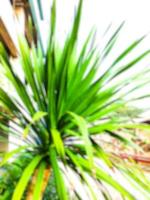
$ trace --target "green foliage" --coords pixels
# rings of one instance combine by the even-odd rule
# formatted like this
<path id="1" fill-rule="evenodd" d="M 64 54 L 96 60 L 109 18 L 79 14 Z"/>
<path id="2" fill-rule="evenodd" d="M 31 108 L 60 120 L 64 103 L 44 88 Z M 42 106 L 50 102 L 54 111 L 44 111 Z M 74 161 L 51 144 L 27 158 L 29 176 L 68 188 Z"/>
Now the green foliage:
<path id="1" fill-rule="evenodd" d="M 32 154 L 28 152 L 24 152 L 12 162 L 6 164 L 2 167 L 1 168 L 0 185 L 0 200 L 7 200 L 11 199 L 14 189 L 15 188 L 18 181 L 22 175 L 22 173 L 24 169 L 32 159 L 33 158 Z"/>
<path id="2" fill-rule="evenodd" d="M 107 184 L 114 188 L 125 199 L 132 200 L 137 199 L 131 192 L 109 174 L 109 170 L 118 170 L 122 172 L 122 168 L 109 158 L 107 151 L 98 145 L 92 136 L 100 134 L 110 134 L 126 145 L 134 146 L 132 141 L 124 136 L 119 136 L 116 130 L 141 128 L 150 129 L 149 125 L 144 125 L 134 124 L 128 121 L 124 121 L 121 116 L 116 117 L 116 113 L 124 106 L 129 102 L 136 99 L 129 98 L 134 91 L 138 91 L 143 85 L 148 83 L 147 77 L 150 71 L 150 69 L 145 70 L 124 76 L 132 68 L 136 69 L 137 64 L 149 54 L 150 50 L 143 52 L 128 62 L 121 64 L 124 60 L 142 41 L 144 37 L 140 38 L 131 44 L 112 62 L 108 68 L 99 73 L 104 61 L 115 47 L 116 42 L 124 23 L 119 26 L 108 40 L 103 50 L 99 53 L 93 43 L 94 35 L 93 30 L 89 35 L 85 41 L 81 49 L 77 53 L 78 45 L 78 35 L 82 11 L 83 0 L 80 0 L 75 16 L 72 28 L 66 39 L 62 48 L 59 47 L 56 36 L 56 1 L 54 0 L 51 10 L 51 22 L 49 42 L 46 54 L 43 53 L 40 36 L 37 44 L 32 44 L 31 50 L 26 40 L 21 36 L 19 37 L 20 55 L 20 59 L 24 80 L 21 79 L 19 74 L 14 69 L 8 58 L 7 53 L 1 44 L 0 49 L 1 54 L 0 59 L 2 67 L 6 77 L 16 93 L 13 95 L 1 88 L 0 91 L 0 100 L 10 111 L 12 115 L 0 113 L 17 127 L 11 125 L 9 129 L 4 122 L 0 121 L 0 129 L 5 133 L 21 139 L 27 146 L 23 151 L 22 147 L 5 155 L 3 162 L 8 163 L 13 157 L 15 165 L 11 164 L 12 167 L 10 172 L 12 180 L 8 184 L 4 185 L 5 175 L 1 179 L 2 183 L 0 189 L 1 193 L 3 199 L 21 200 L 26 193 L 27 187 L 36 169 L 38 170 L 38 174 L 33 194 L 35 200 L 39 197 L 42 191 L 43 175 L 45 168 L 49 165 L 53 175 L 53 184 L 49 183 L 43 198 L 46 199 L 50 192 L 53 193 L 49 187 L 55 187 L 56 199 L 65 200 L 70 199 L 84 199 L 78 184 L 74 179 L 70 177 L 69 173 L 75 174 L 83 188 L 83 192 L 86 188 L 91 199 L 99 199 L 94 188 L 90 182 L 90 179 L 96 183 L 104 199 L 113 199 L 105 186 Z M 150 197 L 147 191 L 147 185 L 139 181 L 139 190 L 144 191 L 143 197 Z M 16 155 L 24 155 L 28 151 L 29 155 L 35 155 L 28 161 L 15 158 Z M 122 174 L 129 177 L 134 182 L 136 182 L 136 175 L 126 168 L 126 171 Z M 30 1 L 31 8 L 34 20 L 35 22 L 35 17 L 33 1 Z M 105 163 L 106 169 L 101 166 L 98 161 Z M 39 31 L 38 23 L 36 25 L 37 31 Z M 129 87 L 128 93 L 124 91 Z M 137 80 L 143 80 L 142 84 Z M 69 190 L 73 192 L 71 197 Z M 121 76 L 124 78 L 117 80 Z"/>
<path id="3" fill-rule="evenodd" d="M 48 184 L 45 191 L 43 195 L 43 200 L 59 200 L 58 195 L 56 190 L 56 186 L 54 178 L 54 174 L 52 172 L 52 176 L 51 174 L 49 181 L 48 180 Z"/>

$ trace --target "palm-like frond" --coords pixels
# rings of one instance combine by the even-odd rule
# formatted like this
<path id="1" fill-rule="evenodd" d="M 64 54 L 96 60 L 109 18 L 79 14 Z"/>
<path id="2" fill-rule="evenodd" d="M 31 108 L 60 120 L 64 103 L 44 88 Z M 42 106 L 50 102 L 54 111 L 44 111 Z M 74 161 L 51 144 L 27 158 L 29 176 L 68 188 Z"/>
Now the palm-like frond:
<path id="1" fill-rule="evenodd" d="M 108 184 L 118 191 L 122 197 L 131 200 L 136 199 L 132 193 L 114 178 L 110 176 L 110 171 L 117 168 L 129 177 L 135 183 L 137 180 L 133 172 L 112 161 L 107 154 L 104 149 L 97 144 L 93 136 L 98 134 L 107 133 L 118 139 L 125 144 L 132 146 L 133 143 L 128 138 L 117 135 L 116 130 L 124 128 L 130 129 L 139 128 L 149 129 L 149 126 L 145 125 L 133 124 L 123 121 L 118 117 L 115 121 L 111 118 L 115 112 L 127 103 L 126 98 L 131 93 L 148 83 L 147 79 L 134 85 L 135 81 L 145 78 L 150 70 L 144 70 L 139 73 L 126 77 L 122 81 L 114 82 L 119 76 L 124 74 L 149 54 L 150 50 L 146 51 L 132 60 L 128 63 L 121 65 L 121 61 L 140 44 L 144 37 L 135 41 L 119 55 L 105 72 L 98 76 L 99 67 L 102 67 L 104 61 L 111 52 L 123 26 L 123 22 L 112 35 L 106 44 L 100 56 L 97 49 L 89 44 L 94 38 L 93 32 L 90 33 L 77 57 L 75 52 L 77 45 L 79 28 L 82 10 L 83 0 L 80 0 L 72 28 L 62 48 L 58 47 L 56 36 L 56 2 L 54 0 L 51 11 L 51 31 L 49 39 L 48 49 L 45 56 L 39 44 L 35 45 L 30 49 L 25 39 L 21 37 L 19 38 L 20 52 L 20 59 L 24 80 L 21 79 L 19 74 L 14 69 L 2 45 L 0 46 L 1 56 L 1 62 L 5 75 L 14 88 L 15 92 L 14 96 L 5 92 L 3 88 L 0 89 L 0 101 L 12 112 L 11 116 L 1 112 L 2 116 L 11 121 L 12 125 L 8 128 L 4 122 L 0 122 L 0 127 L 3 132 L 20 138 L 27 145 L 7 154 L 2 161 L 1 167 L 13 156 L 23 154 L 27 151 L 35 157 L 28 163 L 15 187 L 12 197 L 13 200 L 20 200 L 25 192 L 30 179 L 37 167 L 39 173 L 33 196 L 37 199 L 36 190 L 40 195 L 42 181 L 43 181 L 42 173 L 47 166 L 51 166 L 53 173 L 59 199 L 64 200 L 71 198 L 83 199 L 78 182 L 79 181 L 83 184 L 83 188 L 91 199 L 100 199 L 96 194 L 96 190 L 92 187 L 91 182 L 95 181 L 95 185 L 101 192 L 102 198 L 107 199 L 114 199 L 109 193 L 106 185 Z M 149 197 L 149 193 L 146 193 L 147 183 L 140 181 L 138 187 L 144 190 L 144 196 Z M 75 184 L 74 179 L 70 179 L 69 174 L 76 175 L 77 181 Z M 72 189 L 73 197 L 70 197 L 68 188 Z M 131 85 L 131 87 L 127 94 L 124 89 Z M 101 166 L 100 162 L 105 163 L 106 168 Z"/>

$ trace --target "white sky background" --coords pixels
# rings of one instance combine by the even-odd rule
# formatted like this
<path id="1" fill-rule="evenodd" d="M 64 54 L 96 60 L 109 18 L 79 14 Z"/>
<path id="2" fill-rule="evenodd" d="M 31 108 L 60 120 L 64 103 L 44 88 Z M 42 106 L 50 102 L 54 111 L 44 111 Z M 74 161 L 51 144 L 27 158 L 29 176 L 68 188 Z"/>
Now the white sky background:
<path id="1" fill-rule="evenodd" d="M 84 37 L 84 33 L 87 33 L 95 25 L 98 32 L 99 37 L 99 33 L 103 33 L 106 28 L 111 22 L 116 25 L 117 24 L 118 25 L 124 20 L 126 21 L 126 25 L 124 29 L 124 32 L 126 40 L 124 43 L 127 41 L 131 41 L 137 37 L 141 36 L 146 33 L 150 32 L 150 10 L 149 12 L 150 5 L 150 1 L 148 0 L 84 0 L 83 12 L 82 25 L 81 23 L 83 37 Z M 59 26 L 64 28 L 65 31 L 68 28 L 69 20 L 73 15 L 74 10 L 74 6 L 79 1 L 75 0 L 57 0 L 58 6 L 59 22 Z M 60 21 L 61 18 L 61 23 Z"/>
<path id="2" fill-rule="evenodd" d="M 112 27 L 108 35 L 109 37 L 121 23 L 125 20 L 125 25 L 121 32 L 120 36 L 116 45 L 111 54 L 108 58 L 105 64 L 107 65 L 111 63 L 112 60 L 135 40 L 144 35 L 148 34 L 147 38 L 141 44 L 129 57 L 127 61 L 129 61 L 141 53 L 150 48 L 150 10 L 149 12 L 150 4 L 150 0 L 84 0 L 83 10 L 81 23 L 80 30 L 79 41 L 79 45 L 81 45 L 92 28 L 95 27 L 97 31 L 96 37 L 97 41 L 96 42 L 99 48 L 103 47 L 103 46 L 106 41 L 102 37 L 103 33 L 107 28 L 110 23 L 112 23 Z M 78 2 L 78 0 L 57 0 L 57 36 L 60 43 L 64 43 L 64 39 L 70 28 L 74 16 L 75 10 L 75 6 Z M 49 22 L 45 23 L 42 22 L 42 33 L 44 37 L 45 43 L 46 44 L 47 37 L 46 36 L 48 32 Z M 43 0 L 43 6 L 46 14 L 47 14 L 46 18 L 49 19 L 49 8 L 46 4 L 47 1 Z M 145 59 L 144 63 L 141 63 L 140 66 L 145 67 L 150 63 L 150 55 L 149 59 Z M 48 2 L 52 2 L 51 0 Z"/>

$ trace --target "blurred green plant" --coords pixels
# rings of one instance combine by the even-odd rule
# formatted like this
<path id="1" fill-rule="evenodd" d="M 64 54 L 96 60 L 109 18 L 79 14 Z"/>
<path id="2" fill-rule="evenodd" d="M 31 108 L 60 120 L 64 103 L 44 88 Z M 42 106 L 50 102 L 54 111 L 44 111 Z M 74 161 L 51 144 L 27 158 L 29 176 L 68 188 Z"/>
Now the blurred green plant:
<path id="1" fill-rule="evenodd" d="M 130 169 L 124 167 L 124 162 L 117 164 L 115 159 L 111 160 L 105 149 L 101 148 L 94 139 L 95 135 L 106 133 L 116 138 L 126 145 L 137 146 L 125 136 L 118 136 L 115 130 L 122 129 L 133 129 L 138 128 L 150 130 L 149 125 L 132 123 L 129 121 L 123 122 L 119 116 L 114 121 L 113 115 L 127 103 L 126 97 L 139 89 L 149 82 L 147 78 L 150 71 L 148 68 L 123 78 L 116 83 L 116 79 L 127 72 L 137 64 L 149 54 L 150 50 L 145 51 L 138 56 L 134 58 L 129 62 L 122 65 L 121 62 L 143 41 L 144 37 L 142 37 L 131 44 L 123 51 L 118 56 L 103 73 L 99 74 L 99 70 L 103 65 L 103 61 L 106 59 L 113 49 L 124 23 L 123 23 L 113 32 L 100 55 L 93 42 L 96 36 L 92 30 L 84 43 L 80 52 L 77 52 L 77 44 L 80 21 L 82 10 L 83 0 L 80 0 L 75 16 L 72 28 L 64 42 L 64 46 L 60 48 L 55 35 L 56 31 L 56 1 L 54 0 L 51 10 L 51 30 L 46 54 L 44 54 L 39 44 L 33 44 L 31 50 L 24 37 L 19 37 L 21 67 L 24 77 L 24 81 L 20 78 L 20 74 L 14 69 L 2 44 L 0 48 L 1 53 L 0 58 L 5 75 L 16 92 L 13 96 L 2 88 L 0 90 L 0 101 L 11 111 L 12 115 L 1 113 L 12 125 L 8 128 L 5 123 L 0 122 L 0 129 L 6 133 L 23 141 L 26 145 L 18 148 L 3 155 L 1 163 L 1 169 L 13 158 L 15 162 L 18 157 L 23 156 L 27 153 L 31 154 L 31 158 L 21 170 L 17 168 L 18 172 L 13 174 L 15 183 L 10 187 L 3 187 L 3 183 L 5 176 L 2 176 L 1 192 L 1 198 L 6 199 L 4 195 L 13 187 L 13 192 L 11 195 L 11 200 L 21 200 L 24 196 L 36 170 L 38 171 L 32 199 L 37 200 L 43 198 L 42 186 L 44 181 L 44 171 L 50 166 L 58 199 L 62 200 L 73 199 L 100 199 L 95 188 L 97 187 L 103 199 L 113 199 L 113 194 L 110 193 L 106 186 L 108 185 L 115 189 L 125 199 L 132 200 L 137 199 L 131 191 L 130 188 L 125 186 L 110 175 L 110 171 L 119 170 L 125 177 L 130 179 L 134 183 L 138 184 L 138 190 L 143 194 L 143 198 L 149 199 L 150 195 L 148 191 L 149 183 L 145 181 L 137 181 L 136 170 L 132 174 Z M 123 90 L 130 85 L 128 93 Z M 138 95 L 134 100 L 143 97 Z M 105 167 L 101 166 L 101 163 L 105 163 Z M 52 191 L 47 188 L 45 192 Z M 143 79 L 142 83 L 137 81 Z M 13 171 L 13 163 L 11 163 L 12 169 Z"/>
<path id="2" fill-rule="evenodd" d="M 24 154 L 23 154 L 18 157 L 13 161 L 11 163 L 7 163 L 1 167 L 0 186 L 0 200 L 7 200 L 11 199 L 14 189 L 21 176 L 23 171 L 29 162 L 33 159 L 33 155 L 30 153 L 24 152 Z"/>

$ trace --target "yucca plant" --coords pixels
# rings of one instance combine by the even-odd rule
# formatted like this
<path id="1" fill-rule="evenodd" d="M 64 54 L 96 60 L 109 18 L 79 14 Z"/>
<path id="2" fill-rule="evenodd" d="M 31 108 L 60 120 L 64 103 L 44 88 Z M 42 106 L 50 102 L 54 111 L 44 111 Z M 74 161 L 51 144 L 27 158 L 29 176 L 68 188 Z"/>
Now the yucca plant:
<path id="1" fill-rule="evenodd" d="M 0 133 L 0 137 L 2 141 L 0 141 L 0 152 L 4 152 L 8 150 L 8 135 L 3 134 L 3 132 L 1 129 Z M 0 74 L 0 83 L 1 87 L 5 87 L 7 83 L 4 81 L 4 77 Z M 7 113 L 8 115 L 8 109 L 5 108 L 7 107 L 2 106 L 4 105 L 0 103 L 0 112 Z M 0 116 L 0 121 L 4 121 L 7 125 L 8 121 L 7 119 L 6 121 L 6 118 L 2 116 Z"/>
<path id="2" fill-rule="evenodd" d="M 98 53 L 97 48 L 93 45 L 94 33 L 92 30 L 78 53 L 77 48 L 77 43 L 83 0 L 80 0 L 71 30 L 68 35 L 63 47 L 60 47 L 55 36 L 56 31 L 56 1 L 54 0 L 51 10 L 51 30 L 46 54 L 43 53 L 39 44 L 33 45 L 31 49 L 23 37 L 19 36 L 20 54 L 19 56 L 21 64 L 23 77 L 14 69 L 2 44 L 0 49 L 1 53 L 1 63 L 2 69 L 6 77 L 12 85 L 14 89 L 14 94 L 7 92 L 2 88 L 0 90 L 0 101 L 11 111 L 11 115 L 1 112 L 0 113 L 5 118 L 10 121 L 10 128 L 4 122 L 0 122 L 0 128 L 4 133 L 20 139 L 23 144 L 15 144 L 19 146 L 14 150 L 2 155 L 2 160 L 0 165 L 4 172 L 2 174 L 2 184 L 8 169 L 8 165 L 12 166 L 17 165 L 19 172 L 19 176 L 13 182 L 13 189 L 7 185 L 0 190 L 1 195 L 0 199 L 10 199 L 14 200 L 27 199 L 31 188 L 30 199 L 36 200 L 41 199 L 59 199 L 63 200 L 72 199 L 113 199 L 115 190 L 120 194 L 120 198 L 133 200 L 137 198 L 131 190 L 123 185 L 113 174 L 116 170 L 130 182 L 146 199 L 150 198 L 148 191 L 150 189 L 149 182 L 139 170 L 135 166 L 134 162 L 127 162 L 121 161 L 117 155 L 109 155 L 105 149 L 98 145 L 95 137 L 99 134 L 108 134 L 126 144 L 137 148 L 135 144 L 127 138 L 119 135 L 117 130 L 140 128 L 150 129 L 148 125 L 133 124 L 119 117 L 114 120 L 113 115 L 130 101 L 142 98 L 142 95 L 130 98 L 130 94 L 136 91 L 149 81 L 147 78 L 150 70 L 148 69 L 129 75 L 116 82 L 117 78 L 124 74 L 150 53 L 149 49 L 126 64 L 121 63 L 127 55 L 137 47 L 144 38 L 143 37 L 135 41 L 117 57 L 114 61 L 103 73 L 99 73 L 104 61 L 110 53 L 114 46 L 120 31 L 123 26 L 123 23 L 117 28 L 108 41 L 101 54 Z M 48 176 L 50 181 L 45 192 L 43 184 L 46 185 L 44 176 L 45 170 L 49 171 Z M 27 156 L 30 155 L 22 167 L 22 158 Z M 51 198 L 51 192 L 57 196 Z M 129 88 L 127 93 L 125 88 Z M 14 172 L 17 177 L 18 172 Z M 50 188 L 55 188 L 52 192 Z"/>

